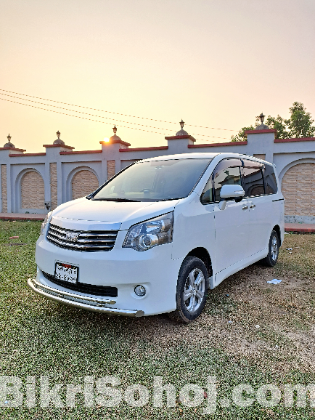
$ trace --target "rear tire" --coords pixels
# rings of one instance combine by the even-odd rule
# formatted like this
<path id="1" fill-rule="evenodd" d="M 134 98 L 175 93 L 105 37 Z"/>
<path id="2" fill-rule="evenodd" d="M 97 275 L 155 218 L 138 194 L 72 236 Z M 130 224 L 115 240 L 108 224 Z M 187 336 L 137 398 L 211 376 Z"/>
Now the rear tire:
<path id="1" fill-rule="evenodd" d="M 262 261 L 263 264 L 267 266 L 272 267 L 277 263 L 277 261 L 279 253 L 280 242 L 278 234 L 275 230 L 273 230 L 270 237 L 268 249 L 268 254 Z"/>
<path id="2" fill-rule="evenodd" d="M 208 273 L 205 264 L 198 257 L 188 256 L 184 260 L 179 273 L 176 296 L 176 301 L 177 309 L 173 312 L 168 314 L 170 318 L 182 323 L 188 323 L 196 319 L 201 314 L 206 302 L 206 295 L 208 287 Z"/>

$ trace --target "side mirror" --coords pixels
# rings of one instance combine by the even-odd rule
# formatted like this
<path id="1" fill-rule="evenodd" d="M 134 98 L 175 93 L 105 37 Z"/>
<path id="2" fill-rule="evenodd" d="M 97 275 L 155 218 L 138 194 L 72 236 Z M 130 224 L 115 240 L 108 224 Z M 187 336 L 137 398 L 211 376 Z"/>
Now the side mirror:
<path id="1" fill-rule="evenodd" d="M 223 185 L 222 189 L 221 187 L 220 198 L 223 199 L 227 200 L 229 199 L 233 199 L 240 198 L 244 197 L 245 193 L 245 192 L 241 186 L 236 184 L 237 185 Z"/>
<path id="2" fill-rule="evenodd" d="M 221 201 L 219 206 L 221 210 L 224 210 L 226 205 L 226 200 L 230 200 L 233 199 L 237 202 L 241 201 L 244 196 L 245 196 L 245 192 L 243 188 L 239 185 L 235 184 L 236 185 L 231 185 L 227 184 L 222 186 L 220 194 Z"/>

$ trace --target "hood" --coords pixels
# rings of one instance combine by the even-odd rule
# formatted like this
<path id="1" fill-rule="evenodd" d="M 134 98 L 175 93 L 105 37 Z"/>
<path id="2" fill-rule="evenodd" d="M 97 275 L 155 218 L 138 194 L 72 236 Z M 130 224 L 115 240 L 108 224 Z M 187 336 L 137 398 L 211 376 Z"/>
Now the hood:
<path id="1" fill-rule="evenodd" d="M 76 226 L 80 229 L 79 225 L 84 225 L 86 229 L 95 229 L 100 228 L 104 229 L 125 230 L 137 223 L 163 214 L 174 210 L 175 205 L 181 200 L 153 202 L 125 202 L 103 201 L 93 201 L 85 198 L 71 201 L 63 204 L 55 209 L 52 214 L 52 219 L 59 225 L 67 226 L 74 230 Z"/>

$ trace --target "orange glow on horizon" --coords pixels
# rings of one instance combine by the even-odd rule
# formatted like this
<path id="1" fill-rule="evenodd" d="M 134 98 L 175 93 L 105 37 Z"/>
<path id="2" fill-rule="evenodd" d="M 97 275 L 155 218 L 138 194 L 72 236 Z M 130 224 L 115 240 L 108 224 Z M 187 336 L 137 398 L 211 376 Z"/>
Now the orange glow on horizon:
<path id="1" fill-rule="evenodd" d="M 78 150 L 95 150 L 101 141 L 109 145 L 113 134 L 113 124 L 117 124 L 118 136 L 134 148 L 164 146 L 166 136 L 174 136 L 180 129 L 179 121 L 182 117 L 186 124 L 184 130 L 194 137 L 198 144 L 226 142 L 244 126 L 255 125 L 255 117 L 262 111 L 267 115 L 289 118 L 289 108 L 294 101 L 302 102 L 314 118 L 315 112 L 314 58 L 315 54 L 314 31 L 315 1 L 273 0 L 267 8 L 266 2 L 239 0 L 203 1 L 179 0 L 141 0 L 89 1 L 77 0 L 44 2 L 38 1 L 1 1 L 0 78 L 0 147 L 7 143 L 7 134 L 11 133 L 13 145 L 29 152 L 42 152 L 42 144 L 52 144 L 56 139 L 55 131 L 58 126 L 64 143 Z M 183 23 L 189 21 L 189 31 Z"/>

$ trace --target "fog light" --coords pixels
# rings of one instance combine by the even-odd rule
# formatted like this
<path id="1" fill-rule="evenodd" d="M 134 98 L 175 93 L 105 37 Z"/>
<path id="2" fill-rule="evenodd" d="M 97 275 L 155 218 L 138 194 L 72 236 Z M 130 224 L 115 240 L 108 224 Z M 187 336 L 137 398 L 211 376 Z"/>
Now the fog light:
<path id="1" fill-rule="evenodd" d="M 134 289 L 135 294 L 140 297 L 144 296 L 146 294 L 146 290 L 144 286 L 140 285 L 137 285 Z"/>

